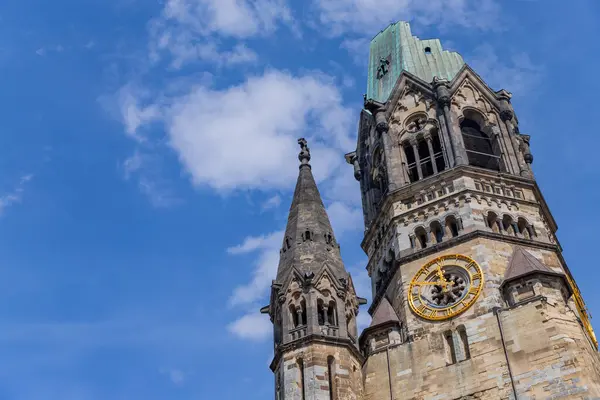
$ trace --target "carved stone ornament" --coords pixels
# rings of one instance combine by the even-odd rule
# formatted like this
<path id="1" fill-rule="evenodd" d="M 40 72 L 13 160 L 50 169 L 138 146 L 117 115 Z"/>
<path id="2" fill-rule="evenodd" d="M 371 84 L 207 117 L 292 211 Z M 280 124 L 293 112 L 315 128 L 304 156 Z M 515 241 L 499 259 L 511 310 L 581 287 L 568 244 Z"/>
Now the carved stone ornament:
<path id="1" fill-rule="evenodd" d="M 500 112 L 500 116 L 503 121 L 508 121 L 512 120 L 514 115 L 511 109 L 504 109 Z"/>
<path id="2" fill-rule="evenodd" d="M 298 139 L 298 144 L 300 145 L 301 149 L 300 154 L 299 152 L 298 158 L 301 163 L 301 165 L 309 165 L 309 162 L 311 158 L 310 151 L 310 150 L 307 145 L 307 141 L 303 138 L 299 138 L 301 139 Z"/>
<path id="3" fill-rule="evenodd" d="M 434 77 L 433 84 L 436 90 L 436 98 L 440 106 L 444 107 L 449 106 L 451 101 L 449 88 L 448 87 L 448 82 L 437 77 Z"/>
<path id="4" fill-rule="evenodd" d="M 388 121 L 382 121 L 378 123 L 377 122 L 376 129 L 379 134 L 381 134 L 388 131 L 389 129 L 389 124 L 386 122 Z"/>

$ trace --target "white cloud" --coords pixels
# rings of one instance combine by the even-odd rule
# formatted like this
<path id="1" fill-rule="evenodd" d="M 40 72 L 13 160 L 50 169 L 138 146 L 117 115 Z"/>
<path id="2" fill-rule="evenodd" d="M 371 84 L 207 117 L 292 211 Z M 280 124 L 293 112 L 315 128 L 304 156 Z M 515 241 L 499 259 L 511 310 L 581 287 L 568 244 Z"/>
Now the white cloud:
<path id="1" fill-rule="evenodd" d="M 239 43 L 228 50 L 220 49 L 217 41 L 208 38 L 199 42 L 190 38 L 188 34 L 184 33 L 175 34 L 171 33 L 164 33 L 152 51 L 152 57 L 155 61 L 159 58 L 158 53 L 167 50 L 171 53 L 172 59 L 170 66 L 175 69 L 179 69 L 186 64 L 197 60 L 201 60 L 209 62 L 219 67 L 231 67 L 240 64 L 247 64 L 256 62 L 258 58 L 257 54 L 243 43 Z"/>
<path id="2" fill-rule="evenodd" d="M 369 52 L 370 38 L 357 38 L 355 39 L 346 39 L 342 41 L 340 47 L 347 50 L 352 57 L 355 64 L 366 70 L 368 64 L 369 56 Z"/>
<path id="3" fill-rule="evenodd" d="M 165 123 L 170 145 L 176 152 L 195 185 L 205 185 L 224 191 L 245 188 L 265 190 L 291 187 L 297 176 L 297 164 L 291 161 L 296 159 L 299 150 L 296 141 L 297 137 L 307 137 L 312 152 L 316 178 L 322 180 L 337 170 L 343 162 L 343 153 L 356 144 L 350 135 L 353 116 L 351 110 L 343 106 L 340 93 L 327 77 L 315 74 L 297 77 L 277 71 L 268 71 L 264 75 L 250 78 L 242 84 L 217 91 L 205 85 L 194 86 L 187 95 L 172 98 L 143 107 L 130 89 L 121 90 L 121 112 L 127 133 L 136 140 L 143 141 L 143 136 L 138 132 L 142 126 L 159 118 Z"/>
<path id="4" fill-rule="evenodd" d="M 182 371 L 179 369 L 173 368 L 171 369 L 162 369 L 161 368 L 160 373 L 166 375 L 173 384 L 177 386 L 180 386 L 184 384 L 186 379 L 186 374 Z"/>
<path id="5" fill-rule="evenodd" d="M 264 211 L 279 207 L 281 205 L 281 201 L 282 201 L 281 197 L 279 194 L 275 194 L 264 202 L 261 207 L 262 211 Z"/>
<path id="6" fill-rule="evenodd" d="M 272 334 L 273 327 L 268 317 L 257 312 L 247 314 L 232 323 L 228 326 L 228 330 L 235 335 L 242 339 L 246 339 L 256 341 L 261 341 L 269 338 Z"/>
<path id="7" fill-rule="evenodd" d="M 285 0 L 168 0 L 160 17 L 152 21 L 150 25 L 151 40 L 150 47 L 151 58 L 155 61 L 159 60 L 164 52 L 172 57 L 171 67 L 178 68 L 189 62 L 200 60 L 222 66 L 230 66 L 242 63 L 256 62 L 257 54 L 240 42 L 224 50 L 221 38 L 230 38 L 236 40 L 241 40 L 255 36 L 263 36 L 272 33 L 280 22 L 292 23 L 292 17 Z"/>
<path id="8" fill-rule="evenodd" d="M 169 0 L 164 9 L 164 17 L 168 20 L 175 21 L 204 36 L 208 34 L 215 33 L 225 36 L 244 38 L 256 35 L 260 33 L 268 33 L 273 31 L 280 20 L 285 21 L 291 20 L 291 14 L 285 0 Z"/>
<path id="9" fill-rule="evenodd" d="M 544 70 L 542 66 L 534 64 L 528 54 L 523 52 L 514 53 L 509 57 L 499 57 L 494 48 L 489 45 L 482 45 L 477 48 L 466 60 L 469 64 L 486 82 L 489 85 L 496 90 L 504 88 L 509 91 L 515 94 L 523 94 L 531 91 L 541 80 L 544 74 Z"/>
<path id="10" fill-rule="evenodd" d="M 426 2 L 419 0 L 313 0 L 319 14 L 320 22 L 331 29 L 330 34 L 336 35 L 348 32 L 353 32 L 372 35 L 385 27 L 390 23 L 400 20 L 413 20 L 419 24 L 445 26 L 454 25 L 484 29 L 494 28 L 501 8 L 495 0 L 431 0 Z"/>
<path id="11" fill-rule="evenodd" d="M 257 250 L 264 249 L 271 249 L 278 246 L 278 242 L 282 241 L 283 235 L 283 231 L 278 231 L 268 235 L 256 236 L 251 236 L 246 238 L 242 244 L 232 247 L 228 248 L 227 252 L 234 255 L 251 253 Z"/>
<path id="12" fill-rule="evenodd" d="M 140 102 L 143 97 L 141 93 L 135 91 L 130 85 L 126 85 L 118 92 L 118 100 L 122 118 L 126 133 L 137 141 L 140 142 L 144 141 L 144 137 L 138 133 L 140 127 L 160 118 L 160 111 L 158 106 L 153 104 L 146 106 L 140 106 Z"/>
<path id="13" fill-rule="evenodd" d="M 62 45 L 58 44 L 59 45 L 41 47 L 34 52 L 39 56 L 44 56 L 52 52 L 58 53 L 62 53 L 65 49 Z"/>
<path id="14" fill-rule="evenodd" d="M 279 260 L 279 251 L 283 237 L 283 231 L 278 231 L 267 235 L 256 237 L 247 237 L 242 244 L 228 249 L 229 254 L 243 254 L 258 251 L 254 264 L 254 270 L 250 282 L 235 288 L 229 301 L 232 306 L 247 304 L 252 303 L 264 296 L 276 274 Z"/>
<path id="15" fill-rule="evenodd" d="M 327 213 L 329 216 L 332 226 L 337 237 L 340 237 L 346 233 L 360 231 L 363 227 L 363 214 L 361 208 L 348 205 L 340 201 L 337 201 L 330 204 L 327 208 Z"/>
<path id="16" fill-rule="evenodd" d="M 122 164 L 123 176 L 125 180 L 132 180 L 136 181 L 140 190 L 148 199 L 153 207 L 160 208 L 167 208 L 181 203 L 181 200 L 173 193 L 170 183 L 162 177 L 159 157 L 151 154 L 144 154 L 140 149 L 136 149 L 133 155 L 126 159 Z"/>

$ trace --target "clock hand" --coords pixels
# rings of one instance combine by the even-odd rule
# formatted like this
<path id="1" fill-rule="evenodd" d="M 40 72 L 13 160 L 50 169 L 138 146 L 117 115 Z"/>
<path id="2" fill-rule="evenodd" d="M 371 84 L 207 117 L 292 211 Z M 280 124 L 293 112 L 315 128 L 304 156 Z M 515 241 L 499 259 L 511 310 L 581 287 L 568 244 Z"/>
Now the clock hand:
<path id="1" fill-rule="evenodd" d="M 446 278 L 445 278 L 442 270 L 441 265 L 438 264 L 437 273 L 437 274 L 441 281 L 446 282 L 447 282 Z"/>
<path id="2" fill-rule="evenodd" d="M 430 286 L 428 285 L 435 286 L 444 286 L 447 284 L 444 282 L 415 282 L 414 284 L 417 286 Z"/>

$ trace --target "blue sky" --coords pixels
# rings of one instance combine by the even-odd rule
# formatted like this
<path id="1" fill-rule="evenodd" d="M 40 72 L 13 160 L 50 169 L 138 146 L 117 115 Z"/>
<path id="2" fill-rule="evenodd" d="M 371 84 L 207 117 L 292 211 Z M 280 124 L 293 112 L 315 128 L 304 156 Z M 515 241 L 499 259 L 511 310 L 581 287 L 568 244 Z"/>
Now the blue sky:
<path id="1" fill-rule="evenodd" d="M 597 167 L 599 138 L 597 125 L 600 59 L 600 4 L 592 0 L 555 1 L 515 0 L 236 0 L 5 0 L 0 7 L 0 355 L 0 400 L 238 399 L 261 400 L 272 397 L 270 323 L 256 311 L 268 302 L 268 286 L 276 268 L 279 247 L 297 171 L 297 137 L 307 137 L 313 153 L 313 165 L 349 270 L 354 274 L 359 294 L 370 297 L 364 254 L 359 246 L 363 226 L 358 186 L 342 155 L 354 149 L 357 120 L 366 86 L 368 40 L 393 20 L 412 20 L 414 33 L 423 38 L 440 37 L 445 48 L 459 51 L 493 88 L 511 90 L 522 133 L 531 134 L 535 173 L 558 224 L 565 256 L 593 313 L 600 315 L 600 300 L 595 283 L 600 277 L 596 259 L 600 173 Z M 369 323 L 364 307 L 360 323 Z"/>

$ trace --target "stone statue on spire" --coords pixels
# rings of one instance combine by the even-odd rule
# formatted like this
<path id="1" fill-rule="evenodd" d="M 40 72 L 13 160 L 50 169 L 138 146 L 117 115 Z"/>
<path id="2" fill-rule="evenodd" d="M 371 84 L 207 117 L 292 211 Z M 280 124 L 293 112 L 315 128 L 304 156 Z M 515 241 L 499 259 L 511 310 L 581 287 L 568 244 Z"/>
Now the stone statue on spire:
<path id="1" fill-rule="evenodd" d="M 307 165 L 310 167 L 309 163 L 311 158 L 310 151 L 310 150 L 307 145 L 307 141 L 303 138 L 299 138 L 301 139 L 298 139 L 298 144 L 300 145 L 301 149 L 301 150 L 298 156 L 300 163 L 301 161 L 301 166 Z"/>

